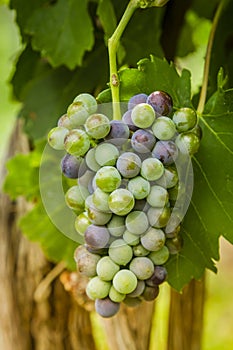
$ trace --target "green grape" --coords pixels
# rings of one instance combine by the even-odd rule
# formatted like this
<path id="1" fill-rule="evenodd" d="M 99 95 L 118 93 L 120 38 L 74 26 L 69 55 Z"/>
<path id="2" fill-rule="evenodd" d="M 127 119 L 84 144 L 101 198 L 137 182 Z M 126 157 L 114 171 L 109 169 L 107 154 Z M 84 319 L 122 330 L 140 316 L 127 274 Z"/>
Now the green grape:
<path id="1" fill-rule="evenodd" d="M 127 216 L 125 222 L 126 227 L 128 231 L 135 235 L 140 235 L 145 232 L 148 228 L 148 224 L 149 225 L 147 216 L 144 212 L 140 211 L 131 211 Z"/>
<path id="2" fill-rule="evenodd" d="M 157 180 L 163 175 L 164 171 L 164 167 L 161 161 L 156 158 L 148 158 L 144 160 L 143 161 L 141 167 L 141 176 L 145 178 L 146 180 L 153 181 Z"/>
<path id="3" fill-rule="evenodd" d="M 125 218 L 121 216 L 115 215 L 114 214 L 109 222 L 108 221 L 107 227 L 111 235 L 115 237 L 121 237 L 125 231 Z"/>
<path id="4" fill-rule="evenodd" d="M 162 116 L 162 117 L 157 118 L 152 126 L 152 130 L 156 138 L 160 140 L 164 140 L 164 141 L 172 139 L 175 136 L 176 132 L 176 127 L 174 122 L 168 117 L 166 117 Z"/>
<path id="5" fill-rule="evenodd" d="M 124 300 L 125 298 L 125 294 L 120 293 L 115 289 L 113 285 L 112 285 L 109 292 L 109 297 L 112 301 L 116 302 L 120 302 Z"/>
<path id="6" fill-rule="evenodd" d="M 181 133 L 184 132 L 188 131 L 194 128 L 197 122 L 197 116 L 196 112 L 192 109 L 187 107 L 177 109 L 173 115 L 172 119 L 176 126 L 177 131 Z"/>
<path id="7" fill-rule="evenodd" d="M 134 125 L 142 129 L 150 127 L 153 123 L 155 119 L 155 112 L 153 108 L 153 107 L 146 103 L 139 103 L 141 104 L 137 104 L 132 110 L 131 117 Z"/>
<path id="8" fill-rule="evenodd" d="M 167 203 L 169 198 L 167 190 L 160 186 L 156 185 L 152 186 L 149 194 L 146 199 L 147 199 L 147 202 L 153 207 L 164 207 Z"/>
<path id="9" fill-rule="evenodd" d="M 119 155 L 119 152 L 116 146 L 115 146 L 110 143 L 105 142 L 105 143 L 100 144 L 96 147 L 95 152 L 95 158 L 97 163 L 101 166 L 111 166 L 115 165 L 117 159 Z"/>
<path id="10" fill-rule="evenodd" d="M 139 237 L 133 234 L 127 230 L 126 230 L 123 235 L 123 238 L 126 243 L 131 246 L 139 245 L 140 241 Z"/>
<path id="11" fill-rule="evenodd" d="M 87 228 L 91 223 L 86 212 L 83 212 L 77 216 L 75 220 L 75 228 L 78 233 L 83 236 Z"/>
<path id="12" fill-rule="evenodd" d="M 97 102 L 95 98 L 91 95 L 87 93 L 82 93 L 80 94 L 74 98 L 73 103 L 77 102 L 81 102 L 82 104 L 85 108 L 89 114 L 92 114 L 96 112 L 97 108 Z"/>
<path id="13" fill-rule="evenodd" d="M 111 212 L 104 212 L 95 207 L 94 203 L 93 202 L 93 194 L 90 199 L 89 197 L 87 205 L 85 202 L 87 208 L 86 208 L 89 220 L 90 220 L 92 224 L 99 225 L 104 225 L 108 223 L 110 221 L 112 214 Z M 88 204 L 88 208 L 87 206 Z"/>
<path id="14" fill-rule="evenodd" d="M 84 209 L 85 205 L 85 201 L 89 194 L 88 190 L 85 187 L 78 185 L 70 187 L 65 195 L 65 200 L 68 207 L 73 210 L 78 214 L 82 213 Z"/>
<path id="15" fill-rule="evenodd" d="M 51 147 L 56 150 L 64 150 L 65 146 L 64 145 L 65 139 L 69 132 L 69 131 L 67 128 L 59 126 L 58 126 L 54 128 L 50 130 L 50 131 L 48 134 L 48 142 Z"/>
<path id="16" fill-rule="evenodd" d="M 134 273 L 131 271 L 127 269 L 123 269 L 116 273 L 116 274 L 113 279 L 113 285 L 114 287 L 119 293 L 126 294 L 133 292 L 137 286 L 137 279 Z"/>
<path id="17" fill-rule="evenodd" d="M 77 128 L 80 126 L 84 125 L 85 122 L 89 115 L 87 111 L 84 107 L 81 102 L 74 102 L 68 107 L 67 111 L 67 115 L 70 120 L 70 122 L 72 126 L 72 128 Z"/>
<path id="18" fill-rule="evenodd" d="M 68 116 L 69 115 L 65 114 L 61 116 L 58 121 L 57 124 L 58 127 L 64 127 L 70 130 L 73 128 L 72 122 Z"/>
<path id="19" fill-rule="evenodd" d="M 114 262 L 109 256 L 103 256 L 98 262 L 96 268 L 97 275 L 103 280 L 106 281 L 111 281 L 116 273 L 120 270 L 120 269 L 119 265 Z"/>
<path id="20" fill-rule="evenodd" d="M 130 263 L 129 268 L 139 280 L 145 280 L 151 277 L 154 271 L 154 265 L 151 260 L 147 257 L 134 257 Z"/>
<path id="21" fill-rule="evenodd" d="M 176 169 L 175 169 L 171 167 L 168 167 L 164 169 L 164 172 L 162 176 L 157 180 L 156 181 L 156 185 L 162 186 L 163 187 L 169 189 L 173 187 L 177 184 L 179 179 L 178 176 Z"/>
<path id="22" fill-rule="evenodd" d="M 141 243 L 143 246 L 145 248 L 150 251 L 156 251 L 160 249 L 164 246 L 165 242 L 165 236 L 164 232 L 160 229 L 158 229 L 151 227 L 141 238 Z"/>
<path id="23" fill-rule="evenodd" d="M 147 256 L 150 252 L 150 251 L 143 247 L 142 244 L 138 244 L 137 246 L 133 246 L 133 252 L 134 256 L 138 257 L 142 257 Z"/>
<path id="24" fill-rule="evenodd" d="M 96 148 L 92 148 L 86 153 L 85 158 L 86 164 L 88 167 L 90 169 L 95 172 L 96 172 L 100 169 L 100 165 L 97 162 L 95 156 L 95 152 Z"/>
<path id="25" fill-rule="evenodd" d="M 123 216 L 127 214 L 133 209 L 135 202 L 133 195 L 129 190 L 123 189 L 119 188 L 121 189 L 117 189 L 110 194 L 109 199 L 109 207 L 112 212 L 120 216 Z"/>
<path id="26" fill-rule="evenodd" d="M 101 280 L 98 276 L 94 276 L 96 277 L 91 278 L 86 287 L 86 293 L 89 298 L 93 300 L 98 299 L 102 299 L 108 296 L 111 285 L 111 282 Z"/>
<path id="27" fill-rule="evenodd" d="M 170 207 L 157 208 L 155 207 L 150 207 L 147 212 L 148 219 L 151 226 L 157 228 L 161 228 L 166 226 L 169 220 L 171 215 L 171 211 Z"/>
<path id="28" fill-rule="evenodd" d="M 146 180 L 140 176 L 138 176 L 134 178 L 129 180 L 128 185 L 128 190 L 134 195 L 135 199 L 142 199 L 146 198 L 150 191 L 150 183 Z"/>
<path id="29" fill-rule="evenodd" d="M 99 188 L 98 189 L 97 187 L 92 196 L 92 200 L 95 207 L 99 210 L 103 212 L 109 213 L 110 211 L 108 203 L 109 195 L 110 194 L 103 191 Z"/>
<path id="30" fill-rule="evenodd" d="M 109 248 L 109 255 L 110 257 L 116 264 L 126 266 L 131 259 L 132 259 L 133 253 L 132 248 L 128 245 L 127 245 L 123 239 L 116 239 L 116 240 L 112 242 Z"/>
<path id="31" fill-rule="evenodd" d="M 110 122 L 106 115 L 100 114 L 93 114 L 88 117 L 84 125 L 85 129 L 88 134 L 89 135 L 95 139 L 100 139 L 105 137 L 110 131 Z"/>
<path id="32" fill-rule="evenodd" d="M 79 129 L 74 129 L 69 131 L 69 132 L 65 138 L 64 146 L 66 151 L 70 154 L 74 155 L 75 156 L 83 156 L 89 150 L 90 146 L 90 141 L 88 135 L 83 130 Z"/>
<path id="33" fill-rule="evenodd" d="M 138 175 L 140 171 L 141 164 L 141 160 L 139 156 L 132 152 L 126 152 L 122 154 L 121 154 L 117 161 L 116 166 L 121 175 L 125 178 L 132 178 Z"/>
<path id="34" fill-rule="evenodd" d="M 186 132 L 188 133 L 183 133 L 177 136 L 177 137 L 175 141 L 176 145 L 180 150 L 181 152 L 186 154 L 187 152 L 190 156 L 191 155 L 195 154 L 198 150 L 200 145 L 200 140 L 197 135 L 191 132 Z"/>
<path id="35" fill-rule="evenodd" d="M 111 192 L 115 190 L 120 186 L 121 182 L 121 177 L 118 171 L 115 167 L 111 166 L 104 166 L 97 171 L 95 178 L 96 184 L 102 191 L 107 192 Z"/>
<path id="36" fill-rule="evenodd" d="M 169 251 L 166 245 L 165 244 L 162 248 L 156 251 L 151 252 L 148 256 L 155 265 L 162 265 L 166 263 L 169 258 Z"/>

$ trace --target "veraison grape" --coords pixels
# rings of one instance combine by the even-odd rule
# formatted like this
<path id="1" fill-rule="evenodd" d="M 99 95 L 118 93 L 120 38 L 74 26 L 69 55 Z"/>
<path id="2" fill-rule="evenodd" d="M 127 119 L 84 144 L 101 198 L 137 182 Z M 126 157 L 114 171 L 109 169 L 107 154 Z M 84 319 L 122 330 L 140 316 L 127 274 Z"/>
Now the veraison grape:
<path id="1" fill-rule="evenodd" d="M 167 92 L 158 90 L 147 93 L 138 93 L 130 97 L 127 104 L 121 105 L 122 115 L 121 120 L 112 120 L 112 108 L 102 108 L 93 95 L 82 93 L 75 97 L 63 115 L 58 119 L 57 126 L 48 133 L 48 145 L 62 153 L 60 168 L 65 182 L 65 203 L 75 214 L 74 227 L 84 243 L 76 249 L 74 256 L 78 271 L 90 279 L 86 287 L 86 294 L 95 301 L 95 310 L 103 317 L 112 317 L 119 311 L 121 302 L 131 307 L 139 305 L 143 300 L 152 301 L 159 295 L 159 285 L 167 279 L 166 265 L 172 255 L 177 254 L 182 248 L 182 223 L 180 215 L 174 215 L 177 196 L 185 192 L 179 177 L 179 168 L 177 164 L 184 154 L 191 156 L 198 151 L 202 132 L 198 123 L 196 111 L 192 108 L 175 106 L 174 111 L 172 98 Z"/>

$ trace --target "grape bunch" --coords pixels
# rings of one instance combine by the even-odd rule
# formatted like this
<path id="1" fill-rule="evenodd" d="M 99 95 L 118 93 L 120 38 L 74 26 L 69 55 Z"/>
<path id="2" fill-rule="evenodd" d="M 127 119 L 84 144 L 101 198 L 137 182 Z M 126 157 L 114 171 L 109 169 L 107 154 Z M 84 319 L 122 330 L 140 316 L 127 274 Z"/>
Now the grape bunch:
<path id="1" fill-rule="evenodd" d="M 48 142 L 54 149 L 67 151 L 61 162 L 62 172 L 67 178 L 76 180 L 65 194 L 66 205 L 76 213 L 75 226 L 77 233 L 83 237 L 85 243 L 77 248 L 74 255 L 78 270 L 90 279 L 85 290 L 89 298 L 95 301 L 96 311 L 103 317 L 111 317 L 117 313 L 121 302 L 133 307 L 144 301 L 153 301 L 159 293 L 159 285 L 166 280 L 167 272 L 165 265 L 171 255 L 177 253 L 183 244 L 180 234 L 180 221 L 173 223 L 171 230 L 167 229 L 179 190 L 179 177 L 175 162 L 184 151 L 193 156 L 200 144 L 201 132 L 197 124 L 197 116 L 194 110 L 188 107 L 174 109 L 172 99 L 168 94 L 162 91 L 154 91 L 148 95 L 142 92 L 130 98 L 121 120 L 115 120 L 100 111 L 96 100 L 92 95 L 84 93 L 77 96 L 68 108 L 66 113 L 58 121 L 58 125 L 48 133 Z"/>

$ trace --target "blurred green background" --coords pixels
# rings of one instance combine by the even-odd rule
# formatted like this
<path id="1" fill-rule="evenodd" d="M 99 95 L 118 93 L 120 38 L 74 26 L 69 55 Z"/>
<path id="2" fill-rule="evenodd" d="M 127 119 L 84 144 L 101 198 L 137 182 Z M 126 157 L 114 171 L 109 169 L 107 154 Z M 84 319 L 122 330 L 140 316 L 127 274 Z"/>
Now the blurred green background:
<path id="1" fill-rule="evenodd" d="M 221 259 L 218 264 L 218 274 L 216 275 L 207 271 L 206 282 L 207 286 L 204 325 L 203 350 L 229 350 L 233 349 L 233 302 L 232 298 L 233 292 L 233 280 L 232 276 L 233 256 L 233 246 L 228 243 L 224 240 L 221 240 Z M 4 3 L 4 1 L 0 1 L 0 21 L 1 25 L 0 36 L 0 129 L 0 160 L 2 164 L 4 158 L 10 133 L 14 124 L 20 104 L 14 100 L 10 83 L 11 76 L 14 72 L 14 67 L 16 59 L 22 48 L 20 37 L 17 27 L 14 22 L 14 12 L 9 10 Z M 168 318 L 169 302 L 169 287 L 165 284 L 162 289 L 162 292 L 158 300 L 158 304 L 154 322 L 155 325 L 151 340 L 151 350 L 158 349 L 160 350 L 165 349 L 166 339 L 166 326 Z M 102 350 L 106 350 L 107 348 L 102 339 L 99 348 Z M 97 324 L 97 334 L 100 332 Z"/>

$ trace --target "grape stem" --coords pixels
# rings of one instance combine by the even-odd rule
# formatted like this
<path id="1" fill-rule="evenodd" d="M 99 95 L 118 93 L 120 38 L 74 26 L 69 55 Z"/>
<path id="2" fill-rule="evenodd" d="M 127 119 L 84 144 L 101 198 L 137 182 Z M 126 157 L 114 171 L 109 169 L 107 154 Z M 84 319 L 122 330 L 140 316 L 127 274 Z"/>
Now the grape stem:
<path id="1" fill-rule="evenodd" d="M 109 62 L 110 72 L 110 86 L 112 95 L 113 111 L 113 119 L 117 120 L 121 120 L 120 100 L 120 96 L 119 91 L 120 81 L 117 68 L 117 51 L 121 37 L 127 25 L 130 20 L 136 9 L 140 7 L 140 1 L 136 0 L 131 0 L 128 5 L 117 27 L 112 35 L 108 41 Z"/>
<path id="2" fill-rule="evenodd" d="M 205 61 L 203 78 L 199 101 L 197 109 L 197 113 L 200 115 L 203 113 L 206 100 L 208 84 L 208 80 L 210 65 L 211 55 L 214 39 L 217 26 L 224 6 L 225 1 L 224 0 L 219 2 L 219 4 L 213 20 L 213 22 L 209 37 L 206 54 Z"/>

